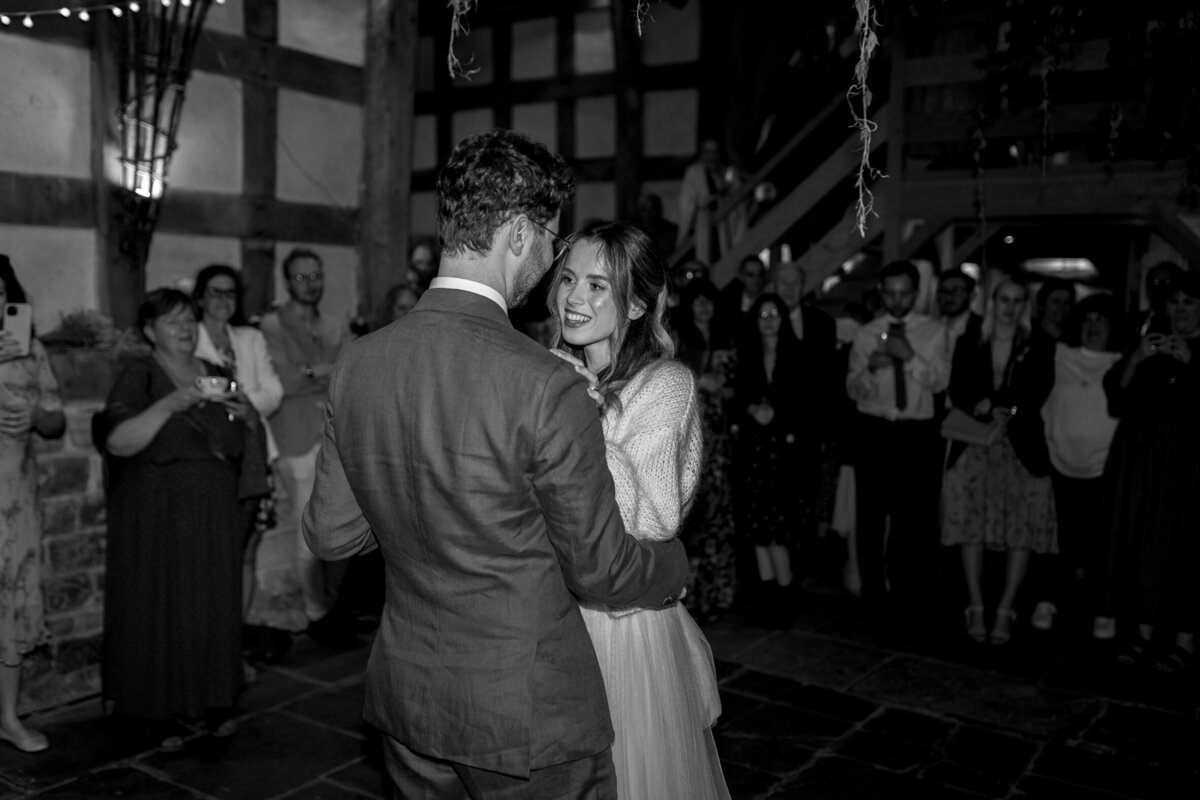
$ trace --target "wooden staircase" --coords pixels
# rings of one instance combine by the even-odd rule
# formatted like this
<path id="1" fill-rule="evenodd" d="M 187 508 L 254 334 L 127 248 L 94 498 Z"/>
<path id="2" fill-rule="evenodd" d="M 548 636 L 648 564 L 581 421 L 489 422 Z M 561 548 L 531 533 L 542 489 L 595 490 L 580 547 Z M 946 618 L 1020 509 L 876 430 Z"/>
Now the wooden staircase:
<path id="1" fill-rule="evenodd" d="M 1090 224 L 1117 224 L 1146 229 L 1161 238 L 1195 268 L 1200 268 L 1200 213 L 1179 203 L 1185 165 L 1182 159 L 1153 160 L 1128 158 L 1107 164 L 1086 158 L 1087 148 L 1076 143 L 1042 160 L 973 170 L 961 164 L 935 165 L 925 156 L 940 146 L 949 151 L 969 140 L 970 101 L 962 101 L 964 84 L 980 81 L 979 51 L 908 58 L 891 47 L 890 100 L 869 115 L 878 126 L 871 140 L 872 150 L 886 146 L 886 154 L 874 152 L 871 163 L 888 173 L 871 184 L 876 215 L 868 219 L 864 236 L 856 229 L 854 204 L 846 202 L 844 214 L 834 220 L 825 208 L 822 235 L 789 241 L 789 236 L 821 204 L 845 195 L 846 182 L 854 179 L 862 149 L 844 98 L 839 95 L 818 112 L 766 165 L 712 214 L 718 223 L 740 204 L 749 202 L 757 184 L 775 183 L 780 197 L 709 270 L 718 286 L 731 278 L 743 257 L 787 242 L 805 271 L 810 292 L 859 252 L 872 251 L 875 265 L 897 258 L 928 258 L 938 271 L 973 259 L 998 232 L 1013 226 L 1053 226 L 1086 219 Z M 1059 142 L 1084 141 L 1095 132 L 1097 116 L 1106 105 L 1061 98 L 1053 111 L 1054 134 Z M 993 147 L 1018 149 L 1012 142 L 1040 142 L 1045 147 L 1044 116 L 1027 111 L 997 121 L 989 132 Z M 830 148 L 829 125 L 844 118 L 848 133 L 811 171 L 789 186 L 778 176 L 787 159 L 813 146 L 823 128 L 825 146 Z M 1076 69 L 1095 79 L 1106 66 L 1107 41 L 1087 41 L 1078 48 L 1074 61 L 1059 68 Z M 929 96 L 940 86 L 961 105 L 931 114 Z M 671 258 L 675 266 L 693 254 L 693 243 L 689 240 Z M 1142 110 L 1132 105 L 1126 113 L 1132 117 Z"/>

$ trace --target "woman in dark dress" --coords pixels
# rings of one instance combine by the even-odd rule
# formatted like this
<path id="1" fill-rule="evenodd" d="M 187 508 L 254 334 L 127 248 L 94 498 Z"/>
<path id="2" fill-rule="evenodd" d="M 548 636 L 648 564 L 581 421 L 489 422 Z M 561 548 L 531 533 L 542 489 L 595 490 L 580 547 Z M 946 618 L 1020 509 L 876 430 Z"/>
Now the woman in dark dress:
<path id="1" fill-rule="evenodd" d="M 233 709 L 236 692 L 244 678 L 241 654 L 241 585 L 243 541 L 238 498 L 265 490 L 265 483 L 241 486 L 243 454 L 252 449 L 258 418 L 245 396 L 206 378 L 220 375 L 220 369 L 193 356 L 197 341 L 197 323 L 190 297 L 171 288 L 151 291 L 139 309 L 138 327 L 152 347 L 152 354 L 130 360 L 119 374 L 103 409 L 93 419 L 93 441 L 106 456 L 108 528 L 103 693 L 115 712 L 149 722 L 165 749 L 178 749 L 183 743 L 180 721 L 202 719 L 216 736 L 234 733 Z M 246 474 L 262 482 L 262 468 Z"/>
<path id="2" fill-rule="evenodd" d="M 708 279 L 692 280 L 683 290 L 677 323 L 679 346 L 676 357 L 691 368 L 697 377 L 705 446 L 705 457 L 694 502 L 681 528 L 680 537 L 687 547 L 692 563 L 692 580 L 684 600 L 685 605 L 697 620 L 704 621 L 732 608 L 736 581 L 732 476 L 732 453 L 727 405 L 731 398 L 734 353 L 732 341 L 718 311 L 718 290 Z"/>
<path id="3" fill-rule="evenodd" d="M 791 551 L 801 531 L 805 509 L 801 500 L 820 479 L 820 444 L 817 432 L 821 424 L 814 409 L 821 395 L 808 389 L 804 352 L 789 323 L 788 308 L 780 296 L 764 292 L 751 306 L 747 333 L 738 348 L 733 421 L 738 425 L 736 523 L 739 537 L 753 544 L 757 575 L 748 623 L 773 628 L 788 628 L 795 619 L 795 603 Z"/>
<path id="4" fill-rule="evenodd" d="M 1162 672 L 1183 672 L 1193 660 L 1195 631 L 1200 617 L 1200 507 L 1200 296 L 1200 275 L 1182 274 L 1166 307 L 1171 333 L 1148 332 L 1133 351 L 1110 370 L 1104 378 L 1110 413 L 1119 420 L 1105 468 L 1106 501 L 1101 518 L 1107 521 L 1103 561 L 1099 568 L 1101 615 L 1115 616 L 1127 635 L 1117 658 L 1128 665 L 1149 662 Z M 1150 644 L 1157 631 L 1174 637 L 1153 659 Z"/>

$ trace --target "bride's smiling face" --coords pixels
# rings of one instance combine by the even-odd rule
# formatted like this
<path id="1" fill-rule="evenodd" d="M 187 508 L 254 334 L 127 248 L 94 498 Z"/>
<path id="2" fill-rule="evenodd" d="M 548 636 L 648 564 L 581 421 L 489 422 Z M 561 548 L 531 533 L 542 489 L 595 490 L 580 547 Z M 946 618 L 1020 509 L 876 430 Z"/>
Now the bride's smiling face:
<path id="1" fill-rule="evenodd" d="M 584 240 L 576 243 L 571 249 L 559 276 L 556 288 L 556 307 L 564 340 L 572 346 L 581 348 L 608 341 L 617 330 L 619 315 L 608 270 L 599 257 L 599 246 L 597 242 Z"/>

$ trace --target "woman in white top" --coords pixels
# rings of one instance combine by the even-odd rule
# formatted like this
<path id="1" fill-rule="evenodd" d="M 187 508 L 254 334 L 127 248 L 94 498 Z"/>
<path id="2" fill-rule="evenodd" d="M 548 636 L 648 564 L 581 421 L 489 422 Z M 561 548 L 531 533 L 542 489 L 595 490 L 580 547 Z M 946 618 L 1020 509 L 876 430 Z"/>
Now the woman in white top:
<path id="1" fill-rule="evenodd" d="M 1121 328 L 1119 311 L 1111 295 L 1096 294 L 1084 299 L 1075 307 L 1062 342 L 1056 345 L 1054 385 L 1041 411 L 1044 422 L 1057 509 L 1059 556 L 1047 554 L 1038 558 L 1038 603 L 1031 622 L 1036 629 L 1049 630 L 1064 601 L 1078 601 L 1082 596 L 1085 567 L 1093 561 L 1094 539 L 1101 527 L 1100 511 L 1105 491 L 1102 476 L 1117 422 L 1108 412 L 1108 402 L 1103 383 L 1104 375 L 1121 358 L 1116 336 Z M 1111 638 L 1112 623 L 1100 617 L 1095 628 L 1101 638 Z"/>
<path id="2" fill-rule="evenodd" d="M 243 286 L 240 273 L 230 266 L 215 263 L 200 270 L 195 280 L 193 294 L 200 322 L 195 356 L 228 369 L 253 407 L 264 420 L 278 409 L 283 395 L 282 384 L 273 366 L 263 334 L 257 329 L 245 324 L 241 309 Z M 268 463 L 275 459 L 277 452 L 270 430 L 266 428 Z"/>
<path id="3" fill-rule="evenodd" d="M 676 535 L 699 478 L 703 448 L 699 406 L 694 377 L 689 368 L 671 359 L 674 347 L 662 323 L 667 305 L 667 271 L 651 239 L 631 224 L 599 222 L 587 226 L 572 236 L 570 250 L 556 268 L 548 297 L 557 329 L 556 352 L 576 365 L 601 408 L 609 466 L 627 533 L 640 539 L 666 540 Z M 700 800 L 729 797 L 711 730 L 721 711 L 712 654 L 702 632 L 680 603 L 666 608 L 622 610 L 584 606 L 580 609 L 594 644 L 605 683 L 615 735 L 613 755 L 621 800 Z"/>

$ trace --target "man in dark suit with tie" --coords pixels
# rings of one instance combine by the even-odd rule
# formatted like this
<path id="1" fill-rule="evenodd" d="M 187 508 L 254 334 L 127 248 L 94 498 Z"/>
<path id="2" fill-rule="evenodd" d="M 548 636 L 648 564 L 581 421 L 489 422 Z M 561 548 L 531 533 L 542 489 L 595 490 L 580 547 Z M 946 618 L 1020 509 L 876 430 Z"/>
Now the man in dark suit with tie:
<path id="1" fill-rule="evenodd" d="M 600 419 L 586 386 L 569 365 L 511 327 L 505 311 L 532 291 L 553 261 L 560 210 L 575 186 L 565 162 L 522 134 L 499 129 L 460 142 L 438 178 L 438 227 L 444 249 L 437 278 L 406 318 L 349 345 L 333 372 L 315 489 L 304 516 L 305 536 L 321 558 L 339 559 L 379 545 L 387 569 L 386 604 L 367 672 L 365 719 L 383 730 L 388 772 L 403 798 L 616 798 L 610 747 L 613 735 L 600 668 L 576 603 L 580 600 L 620 606 L 657 607 L 675 602 L 687 574 L 687 560 L 679 543 L 642 543 L 625 534 L 607 467 Z"/>

